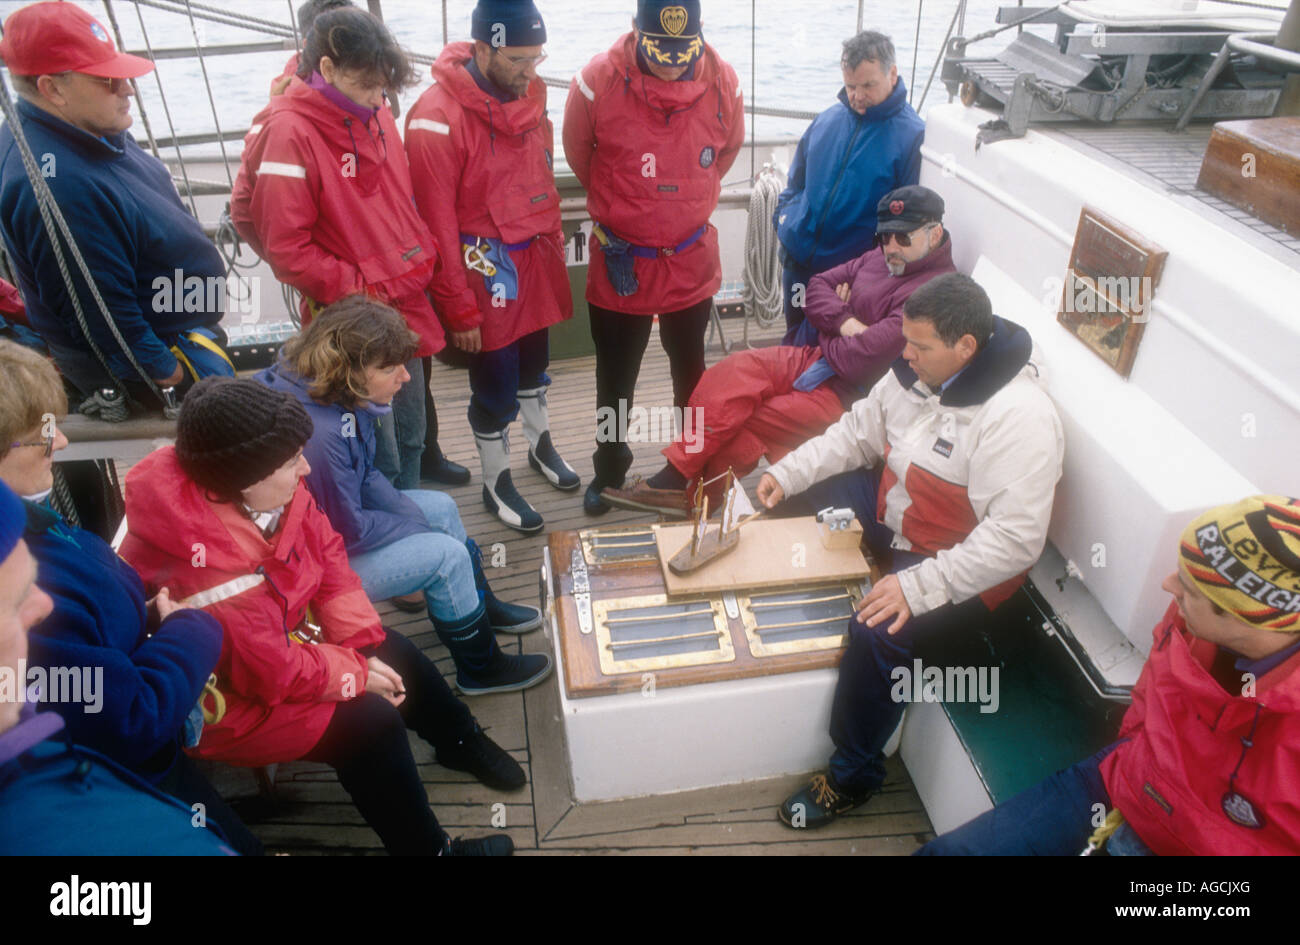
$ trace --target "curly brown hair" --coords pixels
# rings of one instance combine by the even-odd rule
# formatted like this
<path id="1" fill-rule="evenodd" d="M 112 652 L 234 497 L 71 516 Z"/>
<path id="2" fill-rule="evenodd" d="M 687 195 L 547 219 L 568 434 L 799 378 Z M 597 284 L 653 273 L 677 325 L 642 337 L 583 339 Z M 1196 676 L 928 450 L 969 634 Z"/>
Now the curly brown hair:
<path id="1" fill-rule="evenodd" d="M 309 392 L 316 401 L 352 408 L 366 399 L 366 371 L 370 368 L 382 368 L 405 363 L 414 357 L 420 337 L 410 330 L 400 313 L 381 302 L 363 295 L 352 295 L 323 308 L 299 334 L 285 343 L 280 358 L 290 369 L 309 382 Z"/>

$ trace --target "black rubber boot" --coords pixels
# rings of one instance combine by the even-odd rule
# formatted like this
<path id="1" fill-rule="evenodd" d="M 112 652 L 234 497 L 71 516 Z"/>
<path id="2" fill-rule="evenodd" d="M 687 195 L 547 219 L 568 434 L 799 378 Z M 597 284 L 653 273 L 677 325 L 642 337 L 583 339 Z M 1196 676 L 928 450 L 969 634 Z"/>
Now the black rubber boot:
<path id="1" fill-rule="evenodd" d="M 516 605 L 499 600 L 492 591 L 482 565 L 482 551 L 473 539 L 467 539 L 466 543 L 471 559 L 477 589 L 482 597 L 490 625 L 494 632 L 520 634 L 531 632 L 541 627 L 543 620 L 542 611 L 538 608 L 526 605 Z"/>
<path id="2" fill-rule="evenodd" d="M 542 654 L 508 655 L 499 648 L 489 623 L 485 607 L 481 605 L 472 616 L 455 625 L 444 625 L 435 620 L 434 627 L 439 637 L 449 650 L 457 668 L 457 685 L 463 695 L 474 695 L 524 690 L 540 683 L 550 675 L 553 667 L 549 656 Z"/>

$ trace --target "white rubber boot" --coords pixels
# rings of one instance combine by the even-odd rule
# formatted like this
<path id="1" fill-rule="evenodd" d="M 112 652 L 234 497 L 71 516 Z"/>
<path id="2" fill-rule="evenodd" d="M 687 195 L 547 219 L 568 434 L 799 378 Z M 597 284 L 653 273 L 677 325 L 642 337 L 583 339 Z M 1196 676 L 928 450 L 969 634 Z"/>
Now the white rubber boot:
<path id="1" fill-rule="evenodd" d="M 580 479 L 574 470 L 563 460 L 554 447 L 549 430 L 549 421 L 545 386 L 529 390 L 520 390 L 517 395 L 524 434 L 529 444 L 528 457 L 529 465 L 544 476 L 553 486 L 563 491 L 572 491 L 579 487 Z"/>
<path id="2" fill-rule="evenodd" d="M 474 434 L 480 460 L 484 484 L 482 493 L 484 505 L 509 527 L 527 534 L 537 533 L 544 527 L 543 519 L 517 491 L 511 477 L 507 432 L 503 430 L 494 434 Z"/>

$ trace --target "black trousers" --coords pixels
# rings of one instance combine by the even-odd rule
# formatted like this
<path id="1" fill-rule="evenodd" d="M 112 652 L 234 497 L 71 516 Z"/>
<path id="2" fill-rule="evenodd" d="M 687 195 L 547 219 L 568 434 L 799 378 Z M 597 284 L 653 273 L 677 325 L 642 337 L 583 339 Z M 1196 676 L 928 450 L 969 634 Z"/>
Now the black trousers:
<path id="1" fill-rule="evenodd" d="M 374 655 L 398 672 L 405 686 L 406 700 L 397 708 L 377 694 L 366 693 L 353 700 L 339 704 L 322 738 L 305 758 L 335 767 L 341 782 L 367 823 L 376 831 L 390 855 L 436 855 L 444 848 L 447 838 L 429 806 L 428 797 L 410 749 L 406 729 L 412 730 L 435 748 L 449 746 L 472 732 L 475 721 L 467 706 L 453 694 L 435 665 L 401 634 L 390 630 L 384 642 L 364 655 Z"/>
<path id="2" fill-rule="evenodd" d="M 598 417 L 610 409 L 616 417 L 625 417 L 632 407 L 637 378 L 652 326 L 650 316 L 627 314 L 589 305 L 591 333 L 596 350 L 596 380 Z M 705 368 L 704 344 L 713 298 L 707 297 L 691 307 L 659 316 L 660 340 L 669 358 L 674 394 L 674 406 L 684 409 Z M 632 452 L 625 441 L 618 436 L 604 437 L 598 435 L 593 461 L 595 480 L 603 486 L 621 486 L 633 459 Z"/>

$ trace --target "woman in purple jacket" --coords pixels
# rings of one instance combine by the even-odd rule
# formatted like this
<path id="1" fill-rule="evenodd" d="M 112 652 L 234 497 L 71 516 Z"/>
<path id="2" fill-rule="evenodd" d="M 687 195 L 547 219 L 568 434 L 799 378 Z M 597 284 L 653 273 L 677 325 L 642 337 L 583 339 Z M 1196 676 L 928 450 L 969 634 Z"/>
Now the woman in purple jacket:
<path id="1" fill-rule="evenodd" d="M 300 334 L 285 345 L 280 362 L 258 376 L 263 384 L 296 396 L 312 417 L 314 432 L 303 453 L 312 468 L 305 482 L 345 543 L 351 564 L 372 601 L 393 598 L 405 610 L 401 595 L 422 594 L 414 609 L 426 608 L 436 631 L 456 662 L 458 688 L 467 695 L 519 690 L 538 684 L 550 674 L 553 665 L 546 654 L 506 655 L 498 646 L 493 631 L 520 634 L 540 628 L 543 619 L 537 608 L 508 604 L 497 599 L 486 582 L 477 545 L 467 537 L 454 501 L 442 492 L 397 489 L 375 468 L 375 418 L 389 414 L 393 397 L 411 377 L 402 366 L 412 357 L 419 340 L 395 310 L 366 296 L 351 296 L 324 308 Z"/>

